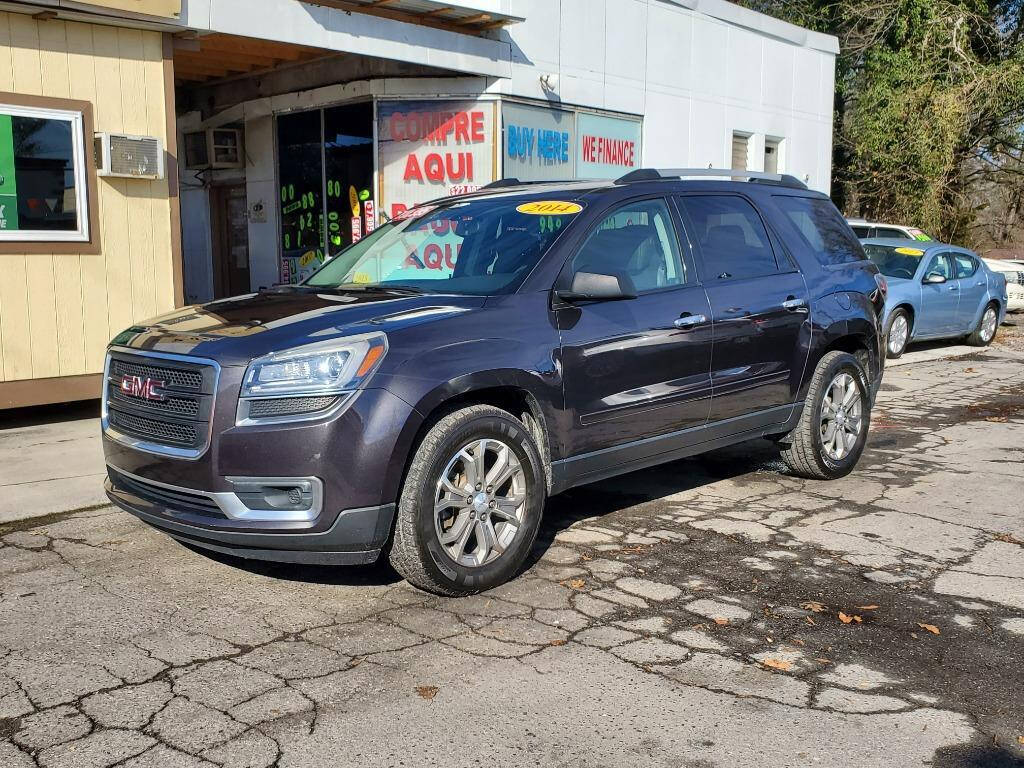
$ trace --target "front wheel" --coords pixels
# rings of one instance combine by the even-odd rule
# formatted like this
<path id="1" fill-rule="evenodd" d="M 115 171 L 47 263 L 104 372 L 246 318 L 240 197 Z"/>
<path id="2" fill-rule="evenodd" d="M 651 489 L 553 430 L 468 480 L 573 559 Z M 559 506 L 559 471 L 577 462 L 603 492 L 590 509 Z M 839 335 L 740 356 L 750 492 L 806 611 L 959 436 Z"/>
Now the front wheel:
<path id="1" fill-rule="evenodd" d="M 911 327 L 909 315 L 904 309 L 898 309 L 893 312 L 886 337 L 886 351 L 888 359 L 897 359 L 902 356 L 909 341 Z"/>
<path id="2" fill-rule="evenodd" d="M 799 424 L 787 439 L 781 456 L 789 468 L 797 475 L 813 479 L 837 479 L 850 473 L 858 462 L 866 444 L 870 421 L 870 400 L 867 376 L 857 358 L 847 353 L 836 351 L 825 354 L 819 363 L 812 378 Z"/>
<path id="3" fill-rule="evenodd" d="M 541 455 L 528 428 L 511 414 L 494 407 L 481 405 L 460 409 L 437 422 L 424 437 L 411 462 L 401 494 L 390 556 L 391 565 L 415 587 L 446 596 L 471 594 L 495 587 L 515 576 L 532 549 L 539 527 L 547 491 Z"/>
<path id="4" fill-rule="evenodd" d="M 998 307 L 993 303 L 986 307 L 978 324 L 974 331 L 967 338 L 967 343 L 973 346 L 984 347 L 990 345 L 995 338 L 998 326 Z"/>

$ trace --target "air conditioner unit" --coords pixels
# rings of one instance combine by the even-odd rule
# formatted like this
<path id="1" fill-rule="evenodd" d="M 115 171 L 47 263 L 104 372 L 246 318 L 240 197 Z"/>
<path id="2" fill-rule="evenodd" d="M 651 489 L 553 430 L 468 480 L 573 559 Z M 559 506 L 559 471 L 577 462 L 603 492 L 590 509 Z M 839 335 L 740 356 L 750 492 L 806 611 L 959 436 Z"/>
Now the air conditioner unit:
<path id="1" fill-rule="evenodd" d="M 184 136 L 185 154 L 185 168 L 192 170 L 225 169 L 237 169 L 244 168 L 245 160 L 242 148 L 242 131 L 234 128 L 211 128 L 204 131 L 189 133 Z"/>
<path id="2" fill-rule="evenodd" d="M 95 151 L 98 175 L 108 177 L 150 179 L 162 179 L 165 175 L 165 162 L 163 144 L 161 140 L 155 137 L 137 136 L 121 134 L 100 133 L 95 136 Z"/>

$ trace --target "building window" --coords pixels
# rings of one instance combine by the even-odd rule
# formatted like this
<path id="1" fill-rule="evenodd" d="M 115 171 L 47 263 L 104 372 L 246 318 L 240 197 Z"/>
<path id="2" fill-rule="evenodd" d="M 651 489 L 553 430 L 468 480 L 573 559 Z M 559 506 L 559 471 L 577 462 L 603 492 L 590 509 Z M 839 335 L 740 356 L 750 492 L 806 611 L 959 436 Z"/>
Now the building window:
<path id="1" fill-rule="evenodd" d="M 78 111 L 18 106 L 0 103 L 0 243 L 23 242 L 89 242 L 90 224 L 83 113 Z"/>
<path id="2" fill-rule="evenodd" d="M 373 106 L 368 102 L 329 108 L 280 115 L 277 119 L 278 153 L 278 173 L 280 185 L 281 277 L 284 283 L 298 283 L 327 261 L 374 229 L 373 170 Z"/>
<path id="3" fill-rule="evenodd" d="M 764 171 L 768 173 L 776 174 L 785 172 L 783 152 L 785 140 L 781 138 L 767 137 L 765 141 L 764 158 Z"/>
<path id="4" fill-rule="evenodd" d="M 751 134 L 739 132 L 733 132 L 732 141 L 731 170 L 749 170 L 749 151 Z"/>

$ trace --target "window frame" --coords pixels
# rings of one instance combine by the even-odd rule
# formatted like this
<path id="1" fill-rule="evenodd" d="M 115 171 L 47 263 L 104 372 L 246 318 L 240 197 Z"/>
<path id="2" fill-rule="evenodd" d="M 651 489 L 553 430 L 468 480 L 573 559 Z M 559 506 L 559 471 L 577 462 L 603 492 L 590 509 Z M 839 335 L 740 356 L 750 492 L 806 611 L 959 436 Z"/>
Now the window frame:
<path id="1" fill-rule="evenodd" d="M 93 108 L 89 102 L 0 92 L 0 111 L 11 116 L 64 120 L 72 123 L 72 150 L 79 227 L 74 231 L 50 230 L 16 230 L 0 234 L 0 254 L 96 254 L 100 252 L 100 227 L 97 202 L 97 176 L 94 154 L 91 150 L 93 135 Z"/>
<path id="2" fill-rule="evenodd" d="M 698 280 L 707 287 L 741 281 L 761 279 L 778 275 L 801 272 L 793 257 L 786 251 L 782 243 L 767 222 L 757 204 L 746 195 L 730 191 L 687 191 L 674 194 L 673 199 L 685 233 L 698 266 Z M 767 236 L 767 243 L 776 264 L 776 271 L 758 275 L 722 278 L 709 274 L 708 266 L 701 243 L 696 238 L 696 227 L 682 201 L 692 197 L 728 197 L 741 199 L 752 207 Z"/>
<path id="3" fill-rule="evenodd" d="M 700 278 L 693 259 L 687 259 L 686 253 L 690 248 L 690 242 L 678 218 L 678 213 L 670 194 L 650 194 L 618 201 L 593 214 L 593 219 L 582 227 L 583 231 L 572 245 L 555 282 L 555 290 L 568 289 L 575 274 L 574 261 L 589 241 L 599 230 L 602 223 L 618 211 L 626 207 L 659 200 L 664 206 L 671 226 L 670 235 L 674 235 L 677 248 L 675 256 L 683 281 L 677 284 L 637 292 L 637 296 L 646 296 L 700 285 Z"/>

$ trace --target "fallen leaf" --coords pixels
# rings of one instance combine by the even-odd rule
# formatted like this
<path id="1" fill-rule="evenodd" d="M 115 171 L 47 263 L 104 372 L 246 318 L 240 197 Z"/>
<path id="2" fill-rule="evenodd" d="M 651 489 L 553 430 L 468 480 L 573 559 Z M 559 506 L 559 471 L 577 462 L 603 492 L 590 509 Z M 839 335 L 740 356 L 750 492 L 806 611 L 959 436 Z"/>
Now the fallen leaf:
<path id="1" fill-rule="evenodd" d="M 865 606 L 858 606 L 857 608 L 860 610 L 876 610 L 880 607 L 877 605 L 867 605 Z"/>
<path id="2" fill-rule="evenodd" d="M 575 578 L 562 582 L 563 585 L 567 586 L 572 589 L 577 591 L 582 590 L 585 586 L 585 581 L 579 578 Z"/>
<path id="3" fill-rule="evenodd" d="M 940 631 L 938 627 L 934 625 L 922 623 L 918 623 L 919 627 L 935 635 L 941 635 Z"/>
<path id="4" fill-rule="evenodd" d="M 716 624 L 720 626 L 724 626 L 729 624 L 729 620 L 725 618 L 720 617 L 716 617 L 714 620 Z"/>
<path id="5" fill-rule="evenodd" d="M 792 663 L 785 660 L 780 660 L 772 658 L 767 658 L 762 663 L 764 666 L 782 671 L 789 671 L 792 667 Z"/>
<path id="6" fill-rule="evenodd" d="M 818 613 L 824 612 L 828 607 L 819 602 L 813 601 L 808 601 L 801 604 L 801 608 L 812 611 Z"/>
<path id="7" fill-rule="evenodd" d="M 550 646 L 558 647 L 566 645 L 567 641 L 566 639 L 556 639 L 550 642 Z"/>
<path id="8" fill-rule="evenodd" d="M 809 625 L 816 626 L 816 623 L 811 617 L 810 618 L 809 616 L 804 618 Z"/>
<path id="9" fill-rule="evenodd" d="M 418 696 L 426 700 L 433 700 L 439 691 L 438 686 L 417 686 L 415 689 Z"/>
<path id="10" fill-rule="evenodd" d="M 976 373 L 975 368 L 971 367 L 964 369 L 963 373 Z"/>
<path id="11" fill-rule="evenodd" d="M 816 661 L 823 664 L 829 664 L 832 662 L 828 659 L 824 658 L 816 658 L 815 661 Z"/>
<path id="12" fill-rule="evenodd" d="M 845 624 L 858 623 L 862 623 L 862 617 L 855 615 L 848 615 L 842 612 L 838 612 L 838 616 L 841 622 Z"/>
<path id="13" fill-rule="evenodd" d="M 1024 745 L 1024 736 L 1019 736 L 1017 739 L 1018 743 L 1022 745 Z"/>
<path id="14" fill-rule="evenodd" d="M 1007 533 L 1001 533 L 994 536 L 995 540 L 1006 543 L 1015 544 L 1019 545 L 1024 546 L 1024 542 L 1016 538 L 1011 534 Z"/>
<path id="15" fill-rule="evenodd" d="M 912 631 L 911 636 L 914 639 L 918 639 L 919 637 L 917 633 L 913 632 Z"/>
<path id="16" fill-rule="evenodd" d="M 798 638 L 792 638 L 792 642 L 793 642 L 803 647 L 807 644 L 802 640 Z"/>

